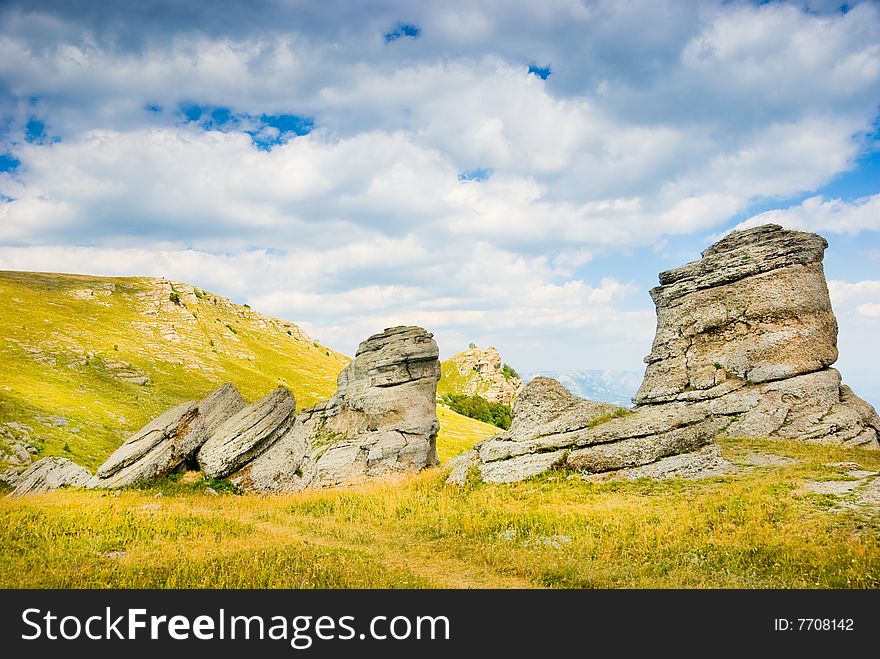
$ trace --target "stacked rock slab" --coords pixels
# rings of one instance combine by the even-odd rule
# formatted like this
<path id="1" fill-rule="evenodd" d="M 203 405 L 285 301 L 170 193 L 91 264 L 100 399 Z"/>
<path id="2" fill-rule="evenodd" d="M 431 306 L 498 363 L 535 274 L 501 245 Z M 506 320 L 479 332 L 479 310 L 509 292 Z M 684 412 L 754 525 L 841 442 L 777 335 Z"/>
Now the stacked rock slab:
<path id="1" fill-rule="evenodd" d="M 353 483 L 390 473 L 412 473 L 437 463 L 435 442 L 439 426 L 436 414 L 436 388 L 440 375 L 439 352 L 431 334 L 418 327 L 394 327 L 368 338 L 358 348 L 354 359 L 338 377 L 336 394 L 329 400 L 306 410 L 296 417 L 294 424 L 281 438 L 229 477 L 244 490 L 264 492 L 291 491 Z"/>
<path id="2" fill-rule="evenodd" d="M 162 414 L 133 435 L 123 444 L 98 468 L 97 473 L 88 483 L 87 487 L 104 488 L 118 488 L 172 473 L 186 461 L 192 458 L 204 443 L 231 417 L 237 413 L 246 405 L 235 386 L 227 383 L 201 401 L 184 403 Z"/>
<path id="3" fill-rule="evenodd" d="M 522 393 L 509 431 L 483 442 L 456 463 L 450 478 L 460 483 L 473 466 L 484 481 L 501 482 L 520 480 L 559 465 L 595 473 L 640 466 L 668 456 L 696 450 L 719 436 L 786 438 L 851 447 L 879 448 L 880 419 L 874 409 L 841 383 L 840 374 L 830 366 L 837 360 L 837 324 L 832 310 L 821 261 L 828 243 L 819 235 L 785 230 L 775 224 L 733 232 L 703 252 L 701 260 L 660 274 L 660 286 L 650 292 L 657 309 L 657 329 L 645 376 L 631 410 L 591 415 L 587 409 L 540 402 L 549 389 L 564 397 L 555 386 L 536 378 Z M 519 415 L 544 416 L 542 424 L 519 424 Z"/>
<path id="4" fill-rule="evenodd" d="M 237 470 L 271 446 L 287 433 L 294 424 L 296 407 L 294 396 L 285 387 L 278 387 L 268 395 L 240 411 L 222 424 L 199 449 L 197 459 L 202 472 L 208 477 L 221 478 Z"/>

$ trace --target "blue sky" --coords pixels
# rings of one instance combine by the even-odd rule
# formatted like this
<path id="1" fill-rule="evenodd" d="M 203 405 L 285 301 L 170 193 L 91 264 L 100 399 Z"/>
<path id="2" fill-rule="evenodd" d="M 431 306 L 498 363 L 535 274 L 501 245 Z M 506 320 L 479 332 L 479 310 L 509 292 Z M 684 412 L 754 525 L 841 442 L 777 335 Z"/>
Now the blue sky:
<path id="1" fill-rule="evenodd" d="M 696 259 L 707 245 L 733 227 L 771 221 L 824 234 L 830 242 L 825 265 L 840 326 L 841 371 L 858 392 L 880 403 L 880 353 L 875 348 L 880 329 L 880 5 L 872 2 L 769 2 L 616 2 L 592 1 L 304 2 L 54 2 L 5 2 L 0 9 L 0 268 L 163 276 L 184 280 L 301 324 L 315 337 L 350 354 L 364 337 L 393 323 L 421 324 L 435 333 L 445 357 L 474 343 L 495 345 L 517 369 L 642 369 L 656 320 L 648 292 L 660 271 Z"/>

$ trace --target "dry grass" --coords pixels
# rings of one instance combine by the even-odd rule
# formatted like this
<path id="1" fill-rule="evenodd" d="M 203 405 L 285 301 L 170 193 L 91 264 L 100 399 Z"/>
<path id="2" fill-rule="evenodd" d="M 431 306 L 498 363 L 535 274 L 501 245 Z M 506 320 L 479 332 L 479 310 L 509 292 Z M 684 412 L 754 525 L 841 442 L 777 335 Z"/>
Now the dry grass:
<path id="1" fill-rule="evenodd" d="M 735 461 L 755 449 L 803 459 L 790 466 L 749 469 L 739 474 L 698 481 L 588 483 L 565 471 L 513 485 L 444 486 L 443 470 L 432 470 L 400 481 L 376 483 L 356 488 L 267 497 L 204 494 L 202 484 L 165 481 L 148 490 L 108 493 L 65 491 L 0 502 L 0 587 L 567 587 L 880 588 L 880 522 L 876 509 L 839 510 L 829 505 L 829 498 L 801 493 L 802 480 L 835 477 L 836 471 L 824 463 L 853 459 L 867 469 L 880 470 L 880 454 L 787 443 L 727 441 L 723 444 L 726 457 Z"/>

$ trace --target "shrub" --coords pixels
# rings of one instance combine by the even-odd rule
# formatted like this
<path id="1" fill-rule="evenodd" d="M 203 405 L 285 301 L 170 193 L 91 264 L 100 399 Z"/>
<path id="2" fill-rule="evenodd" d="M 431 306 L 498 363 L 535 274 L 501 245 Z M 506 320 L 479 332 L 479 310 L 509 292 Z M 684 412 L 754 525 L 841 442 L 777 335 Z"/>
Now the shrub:
<path id="1" fill-rule="evenodd" d="M 508 364 L 504 363 L 502 366 L 502 373 L 504 377 L 508 380 L 512 378 L 519 379 L 520 377 L 516 370 Z"/>
<path id="2" fill-rule="evenodd" d="M 448 393 L 442 396 L 441 400 L 454 411 L 465 416 L 489 423 L 505 430 L 509 428 L 511 423 L 511 406 L 492 402 L 478 395 L 469 396 L 464 394 Z"/>
<path id="3" fill-rule="evenodd" d="M 176 305 L 181 305 L 181 299 L 179 295 L 176 291 L 172 291 L 169 296 L 170 301 Z"/>

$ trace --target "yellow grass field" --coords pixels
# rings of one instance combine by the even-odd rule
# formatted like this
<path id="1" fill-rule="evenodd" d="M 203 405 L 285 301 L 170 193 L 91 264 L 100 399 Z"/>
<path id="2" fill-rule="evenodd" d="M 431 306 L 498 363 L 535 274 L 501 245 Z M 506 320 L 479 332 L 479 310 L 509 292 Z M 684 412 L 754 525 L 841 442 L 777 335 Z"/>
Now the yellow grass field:
<path id="1" fill-rule="evenodd" d="M 351 488 L 278 496 L 206 494 L 204 481 L 193 474 L 163 481 L 148 488 L 120 492 L 62 491 L 0 501 L 0 587 L 318 588 L 507 588 L 511 587 L 638 588 L 880 588 L 880 521 L 877 506 L 863 505 L 845 497 L 811 494 L 802 488 L 805 481 L 846 480 L 842 469 L 829 463 L 855 460 L 864 470 L 880 470 L 880 454 L 793 443 L 726 440 L 723 444 L 724 456 L 739 465 L 753 451 L 796 457 L 800 462 L 782 467 L 742 467 L 738 474 L 695 481 L 680 480 L 588 483 L 574 473 L 556 472 L 519 484 L 446 486 L 442 467 L 402 479 Z"/>

